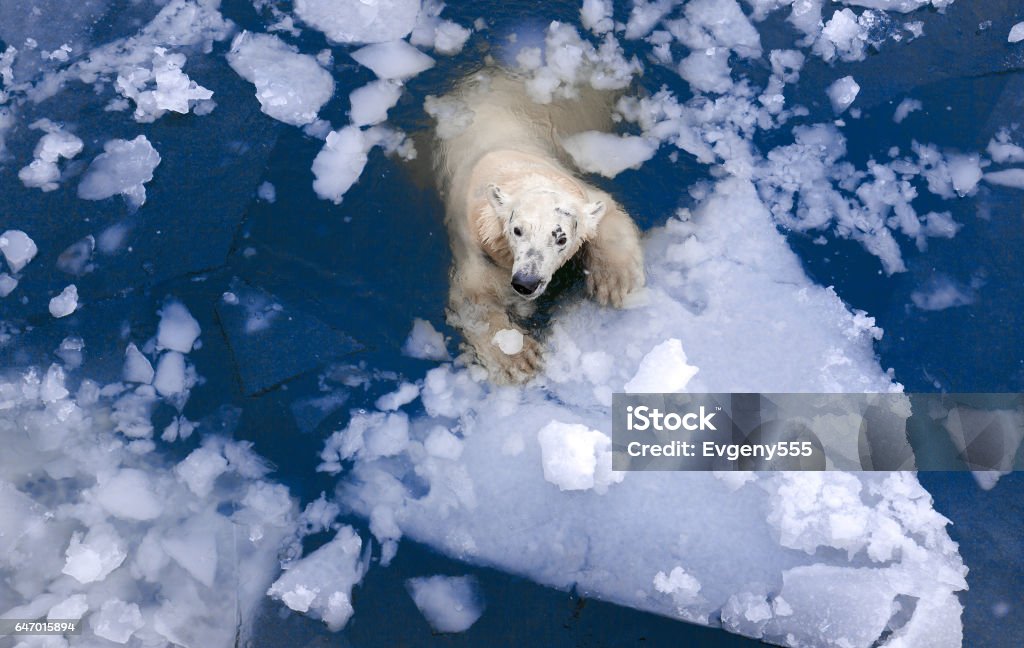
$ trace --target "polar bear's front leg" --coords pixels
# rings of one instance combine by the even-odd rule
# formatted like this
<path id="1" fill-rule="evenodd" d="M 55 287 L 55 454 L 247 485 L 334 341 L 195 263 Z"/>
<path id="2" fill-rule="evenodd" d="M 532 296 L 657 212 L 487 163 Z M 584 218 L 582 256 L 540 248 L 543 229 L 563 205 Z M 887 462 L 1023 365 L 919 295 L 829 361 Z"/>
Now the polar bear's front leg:
<path id="1" fill-rule="evenodd" d="M 507 312 L 507 306 L 497 293 L 507 283 L 507 279 L 483 264 L 470 264 L 471 267 L 457 268 L 450 292 L 448 318 L 451 325 L 461 330 L 465 339 L 464 350 L 471 351 L 488 372 L 493 380 L 500 383 L 522 383 L 536 375 L 543 365 L 541 344 L 512 323 Z M 495 333 L 511 328 L 523 334 L 523 347 L 517 354 L 507 354 L 502 351 L 494 340 Z"/>
<path id="2" fill-rule="evenodd" d="M 588 293 L 603 305 L 611 305 L 620 309 L 626 297 L 643 286 L 645 282 L 642 248 L 638 229 L 632 219 L 616 203 L 612 203 L 599 223 L 596 235 L 588 241 L 585 260 Z"/>

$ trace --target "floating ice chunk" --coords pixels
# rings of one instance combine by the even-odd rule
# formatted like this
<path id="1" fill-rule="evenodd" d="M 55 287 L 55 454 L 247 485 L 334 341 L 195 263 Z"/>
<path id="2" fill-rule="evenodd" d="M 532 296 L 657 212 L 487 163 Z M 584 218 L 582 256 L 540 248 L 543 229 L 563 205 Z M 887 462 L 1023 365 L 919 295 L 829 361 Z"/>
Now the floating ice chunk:
<path id="1" fill-rule="evenodd" d="M 953 188 L 959 196 L 963 197 L 973 193 L 978 183 L 984 177 L 980 164 L 980 158 L 978 154 L 967 154 L 965 155 L 951 155 L 947 157 L 947 164 Z"/>
<path id="2" fill-rule="evenodd" d="M 128 603 L 116 598 L 105 601 L 98 612 L 90 616 L 89 623 L 97 637 L 121 644 L 127 643 L 133 634 L 145 625 L 139 606 L 134 603 Z"/>
<path id="3" fill-rule="evenodd" d="M 971 287 L 963 286 L 944 275 L 940 275 L 930 280 L 925 286 L 912 292 L 911 300 L 919 309 L 929 311 L 937 311 L 959 306 L 971 305 L 975 300 L 975 293 Z"/>
<path id="4" fill-rule="evenodd" d="M 170 54 L 163 47 L 157 47 L 154 51 L 151 67 L 143 66 L 122 68 L 117 77 L 115 86 L 119 93 L 137 104 L 133 115 L 135 120 L 142 123 L 153 122 L 168 111 L 186 114 L 197 104 L 210 99 L 214 95 L 212 91 L 197 84 L 181 71 L 187 59 L 183 54 L 177 53 Z"/>
<path id="5" fill-rule="evenodd" d="M 5 298 L 15 290 L 18 284 L 18 280 L 13 277 L 9 274 L 4 272 L 5 273 L 0 273 L 0 298 Z"/>
<path id="6" fill-rule="evenodd" d="M 161 546 L 168 556 L 199 582 L 209 588 L 213 586 L 219 558 L 218 554 L 216 532 L 222 522 L 212 518 L 211 514 L 207 514 L 190 518 L 186 524 L 168 531 L 161 541 Z"/>
<path id="7" fill-rule="evenodd" d="M 175 473 L 188 487 L 190 491 L 199 497 L 206 497 L 212 492 L 215 480 L 228 469 L 228 462 L 221 453 L 212 447 L 204 446 L 193 451 L 175 467 Z"/>
<path id="8" fill-rule="evenodd" d="M 57 164 L 60 159 L 72 159 L 82 151 L 83 143 L 81 139 L 72 134 L 57 129 L 43 135 L 35 148 L 33 161 L 19 171 L 18 175 L 25 186 L 39 188 L 45 192 L 53 191 L 59 186 L 60 170 Z"/>
<path id="9" fill-rule="evenodd" d="M 583 0 L 582 6 L 580 12 L 582 26 L 598 35 L 603 34 L 612 30 L 614 26 L 613 18 L 613 6 L 611 0 Z"/>
<path id="10" fill-rule="evenodd" d="M 985 173 L 983 177 L 986 182 L 990 184 L 1007 187 L 1020 189 L 1024 189 L 1024 169 L 1015 168 L 998 171 Z"/>
<path id="11" fill-rule="evenodd" d="M 839 568 L 827 565 L 811 565 L 793 568 L 783 573 L 783 584 L 780 594 L 794 613 L 784 618 L 788 629 L 791 645 L 821 645 L 820 628 L 827 624 L 831 646 L 871 646 L 882 633 L 893 614 L 893 605 L 897 594 L 882 571 Z M 769 622 L 769 627 L 776 623 L 774 619 Z M 943 645 L 954 645 L 948 641 Z"/>
<path id="12" fill-rule="evenodd" d="M 428 0 L 424 3 L 418 18 L 417 23 L 410 36 L 410 42 L 415 46 L 433 49 L 441 54 L 452 55 L 460 52 L 471 33 L 470 29 L 465 28 L 450 20 L 444 20 L 439 17 L 445 5 L 438 0 Z"/>
<path id="13" fill-rule="evenodd" d="M 573 26 L 555 21 L 548 26 L 545 38 L 543 56 L 538 52 L 530 67 L 526 88 L 531 99 L 538 103 L 549 103 L 557 97 L 576 98 L 579 84 L 589 84 L 593 89 L 608 90 L 625 88 L 642 68 L 636 57 L 627 60 L 621 46 L 611 33 L 607 34 L 598 48 L 582 38 Z"/>
<path id="14" fill-rule="evenodd" d="M 630 135 L 623 136 L 595 131 L 588 131 L 562 139 L 562 145 L 580 169 L 612 178 L 627 169 L 637 169 L 654 155 L 658 148 L 658 142 L 643 137 Z"/>
<path id="15" fill-rule="evenodd" d="M 413 142 L 404 132 L 383 126 L 373 126 L 365 131 L 364 136 L 369 147 L 378 146 L 388 155 L 393 155 L 407 161 L 415 159 L 418 155 Z"/>
<path id="16" fill-rule="evenodd" d="M 471 34 L 470 30 L 449 20 L 443 20 L 437 25 L 434 38 L 433 45 L 434 50 L 439 53 L 445 55 L 454 55 L 461 51 Z"/>
<path id="17" fill-rule="evenodd" d="M 379 412 L 366 413 L 354 412 L 349 424 L 343 429 L 332 434 L 325 443 L 325 448 L 320 454 L 324 462 L 319 469 L 328 472 L 337 472 L 340 468 L 340 462 L 358 456 L 365 459 L 372 459 L 397 455 L 405 450 L 409 442 L 409 420 L 405 413 L 399 412 L 386 414 Z"/>
<path id="18" fill-rule="evenodd" d="M 699 372 L 698 368 L 687 364 L 687 357 L 679 339 L 673 338 L 660 343 L 645 355 L 635 374 L 624 386 L 626 393 L 661 393 L 682 392 L 691 379 Z"/>
<path id="19" fill-rule="evenodd" d="M 431 431 L 424 442 L 424 449 L 432 456 L 453 461 L 458 459 L 461 455 L 463 447 L 463 441 L 457 437 L 445 428 L 438 426 Z"/>
<path id="20" fill-rule="evenodd" d="M 325 144 L 314 160 L 312 170 L 315 177 L 313 185 L 314 190 L 320 198 L 331 200 L 338 205 L 347 191 L 359 178 L 365 166 L 369 150 L 376 145 L 380 145 L 389 153 L 396 153 L 406 159 L 415 158 L 415 150 L 401 132 L 379 127 L 361 131 L 356 126 L 348 126 L 340 130 L 331 132 L 327 135 Z"/>
<path id="21" fill-rule="evenodd" d="M 841 0 L 846 4 L 885 11 L 893 11 L 901 13 L 908 13 L 930 4 L 938 10 L 943 10 L 954 2 L 954 0 Z"/>
<path id="22" fill-rule="evenodd" d="M 424 109 L 437 123 L 435 131 L 439 139 L 450 139 L 462 133 L 473 121 L 475 113 L 465 102 L 451 96 L 439 97 L 428 95 L 424 102 Z"/>
<path id="23" fill-rule="evenodd" d="M 160 357 L 152 384 L 158 393 L 163 396 L 173 396 L 183 392 L 187 389 L 186 378 L 186 368 L 184 356 L 180 353 L 175 351 L 167 351 Z"/>
<path id="24" fill-rule="evenodd" d="M 363 0 L 356 2 L 339 2 L 335 0 L 295 0 L 295 12 L 299 19 L 322 32 L 331 40 L 338 43 L 378 43 L 403 38 L 412 31 L 420 10 L 420 0 Z"/>
<path id="25" fill-rule="evenodd" d="M 353 126 L 364 126 L 376 124 L 386 120 L 388 111 L 398 102 L 402 92 L 401 86 L 393 81 L 379 80 L 352 91 L 349 96 L 351 108 L 350 115 Z"/>
<path id="26" fill-rule="evenodd" d="M 434 66 L 433 59 L 405 41 L 399 40 L 365 46 L 351 53 L 352 58 L 357 62 L 375 73 L 380 79 L 401 80 L 406 80 Z"/>
<path id="27" fill-rule="evenodd" d="M 268 470 L 244 443 L 221 440 L 216 447 L 228 457 L 232 477 L 207 497 L 198 497 L 168 470 L 165 457 L 148 452 L 141 433 L 128 440 L 119 423 L 126 422 L 127 408 L 109 402 L 124 388 L 119 382 L 102 389 L 85 378 L 76 396 L 45 403 L 55 388 L 35 370 L 0 378 L 1 421 L 29 433 L 6 438 L 6 451 L 26 461 L 5 461 L 0 480 L 0 517 L 5 518 L 0 539 L 0 571 L 4 580 L 23 584 L 7 598 L 7 606 L 32 607 L 33 618 L 78 619 L 91 612 L 77 641 L 83 645 L 139 644 L 226 647 L 247 639 L 254 612 L 279 569 L 278 554 L 296 538 L 296 506 L 282 486 L 259 481 Z M 143 385 L 128 393 L 137 401 L 152 397 L 153 387 Z M 132 425 L 152 427 L 148 409 L 140 407 L 142 417 Z M 230 551 L 230 559 L 215 560 L 218 545 Z"/>
<path id="28" fill-rule="evenodd" d="M 57 619 L 61 620 L 82 619 L 89 608 L 85 594 L 75 594 L 52 606 L 47 614 L 47 619 L 52 620 Z"/>
<path id="29" fill-rule="evenodd" d="M 670 0 L 635 0 L 628 19 L 624 35 L 628 39 L 637 39 L 646 36 L 673 8 L 675 3 Z"/>
<path id="30" fill-rule="evenodd" d="M 855 81 L 852 76 L 847 76 L 839 79 L 832 83 L 827 90 L 827 94 L 830 100 L 835 114 L 842 114 L 855 100 L 860 90 L 860 86 Z"/>
<path id="31" fill-rule="evenodd" d="M 161 439 L 167 443 L 171 443 L 178 439 L 185 440 L 189 438 L 197 425 L 180 416 L 173 419 L 164 429 L 161 434 Z"/>
<path id="32" fill-rule="evenodd" d="M 921 144 L 916 141 L 912 143 L 912 147 L 918 159 L 918 170 L 927 182 L 928 191 L 943 198 L 952 199 L 957 195 L 953 187 L 949 166 L 947 161 L 935 145 Z"/>
<path id="33" fill-rule="evenodd" d="M 164 305 L 160 312 L 160 318 L 157 337 L 157 347 L 188 354 L 193 348 L 196 340 L 201 332 L 199 324 L 192 316 L 184 305 L 176 301 L 171 301 Z"/>
<path id="34" fill-rule="evenodd" d="M 0 237 L 0 250 L 12 272 L 17 274 L 34 258 L 38 251 L 36 244 L 26 233 L 20 230 L 6 230 Z"/>
<path id="35" fill-rule="evenodd" d="M 139 383 L 148 384 L 152 383 L 154 375 L 154 370 L 150 362 L 139 350 L 134 343 L 129 343 L 125 353 L 125 359 L 122 371 L 122 377 L 125 381 Z"/>
<path id="36" fill-rule="evenodd" d="M 46 77 L 27 93 L 36 102 L 52 97 L 63 88 L 68 81 L 75 80 L 91 85 L 99 92 L 110 80 L 123 70 L 149 65 L 160 47 L 171 49 L 193 48 L 211 52 L 213 42 L 224 40 L 235 30 L 234 24 L 219 13 L 220 3 L 215 1 L 170 0 L 161 4 L 161 8 L 152 20 L 133 34 L 93 48 L 59 71 Z M 99 20 L 102 14 L 94 7 L 79 15 L 78 20 L 85 20 L 83 26 Z"/>
<path id="37" fill-rule="evenodd" d="M 272 204 L 276 201 L 276 189 L 274 185 L 268 181 L 264 181 L 257 187 L 257 197 L 266 202 Z"/>
<path id="38" fill-rule="evenodd" d="M 611 439 L 600 431 L 590 429 L 585 425 L 552 421 L 538 431 L 538 440 L 540 447 L 544 478 L 562 490 L 593 490 L 599 494 L 606 492 L 610 484 L 622 482 L 624 474 L 611 471 Z"/>
<path id="39" fill-rule="evenodd" d="M 83 539 L 82 534 L 78 532 L 73 533 L 65 553 L 66 559 L 62 572 L 84 584 L 105 579 L 112 571 L 121 565 L 128 555 L 122 547 L 123 542 L 114 529 L 109 524 L 98 524 L 90 529 Z"/>
<path id="40" fill-rule="evenodd" d="M 269 589 L 267 594 L 281 601 L 291 609 L 321 619 L 333 631 L 341 630 L 352 615 L 351 593 L 353 586 L 362 581 L 368 563 L 361 557 L 362 541 L 351 527 L 343 526 L 331 541 L 300 560 L 289 565 L 284 573 Z"/>
<path id="41" fill-rule="evenodd" d="M 413 323 L 413 327 L 408 337 L 403 345 L 402 352 L 410 357 L 428 360 L 445 361 L 450 359 L 446 346 L 444 335 L 435 329 L 429 321 L 417 317 Z"/>
<path id="42" fill-rule="evenodd" d="M 868 27 L 851 9 L 843 9 L 835 12 L 830 20 L 822 28 L 820 39 L 814 44 L 814 51 L 820 55 L 826 61 L 831 61 L 838 55 L 842 60 L 849 61 L 863 60 L 868 38 Z"/>
<path id="43" fill-rule="evenodd" d="M 677 605 L 683 606 L 692 605 L 698 601 L 701 588 L 700 582 L 680 566 L 675 566 L 668 575 L 661 571 L 654 575 L 653 584 L 656 591 L 669 595 Z"/>
<path id="44" fill-rule="evenodd" d="M 416 606 L 434 630 L 443 633 L 460 633 L 470 628 L 484 612 L 485 604 L 477 580 L 471 576 L 454 577 L 440 576 L 423 577 L 406 580 L 406 587 Z"/>
<path id="45" fill-rule="evenodd" d="M 50 299 L 49 304 L 49 312 L 55 318 L 63 318 L 73 313 L 78 308 L 78 293 L 75 285 L 71 284 L 64 288 L 60 294 Z"/>
<path id="46" fill-rule="evenodd" d="M 334 82 L 331 74 L 322 68 L 312 56 L 303 54 L 274 35 L 254 33 L 244 31 L 233 39 L 227 58 L 232 68 L 242 77 L 255 85 L 257 98 L 264 113 L 275 119 L 294 126 L 303 126 L 315 121 L 322 106 L 330 99 L 334 92 Z M 333 3 L 326 3 L 332 6 L 340 6 Z"/>
<path id="47" fill-rule="evenodd" d="M 1024 148 L 1012 143 L 1010 139 L 1010 132 L 1006 129 L 1001 129 L 989 143 L 986 150 L 994 162 L 1001 164 L 1007 163 L 1024 162 Z"/>
<path id="48" fill-rule="evenodd" d="M 505 355 L 516 355 L 522 351 L 524 343 L 524 337 L 522 333 L 515 329 L 504 329 L 496 332 L 492 339 L 492 343 L 497 346 Z"/>
<path id="49" fill-rule="evenodd" d="M 735 0 L 694 0 L 685 4 L 682 18 L 665 22 L 671 34 L 691 51 L 704 50 L 717 47 L 730 49 L 740 56 L 746 58 L 761 57 L 762 49 L 758 32 Z"/>
<path id="50" fill-rule="evenodd" d="M 727 93 L 733 85 L 728 61 L 730 52 L 727 48 L 709 48 L 692 52 L 680 62 L 678 69 L 680 76 L 699 92 Z"/>
<path id="51" fill-rule="evenodd" d="M 52 364 L 49 368 L 40 386 L 39 393 L 40 400 L 45 403 L 52 403 L 68 397 L 69 393 L 65 386 L 65 376 L 64 371 L 58 364 Z"/>
<path id="52" fill-rule="evenodd" d="M 1007 41 L 1010 43 L 1015 43 L 1024 41 L 1024 22 L 1021 22 L 1014 25 L 1009 32 Z"/>
<path id="53" fill-rule="evenodd" d="M 331 528 L 334 521 L 340 513 L 340 507 L 336 504 L 327 500 L 323 491 L 318 499 L 308 503 L 301 513 L 298 521 L 300 532 L 305 535 L 309 535 L 326 531 Z"/>
<path id="54" fill-rule="evenodd" d="M 414 401 L 419 395 L 419 389 L 415 384 L 407 382 L 403 382 L 396 391 L 386 394 L 378 399 L 375 404 L 378 409 L 384 411 L 394 411 L 407 404 Z"/>
<path id="55" fill-rule="evenodd" d="M 336 204 L 340 204 L 344 195 L 359 178 L 365 166 L 370 146 L 363 134 L 356 126 L 348 126 L 328 134 L 325 144 L 312 163 L 312 171 L 315 177 L 313 184 L 314 191 L 321 199 L 328 199 Z"/>
<path id="56" fill-rule="evenodd" d="M 922 110 L 923 106 L 919 100 L 909 98 L 905 98 L 898 105 L 894 113 L 893 121 L 898 124 L 902 122 L 911 112 Z"/>
<path id="57" fill-rule="evenodd" d="M 133 140 L 113 139 L 104 144 L 104 151 L 92 161 L 78 187 L 78 197 L 88 200 L 102 200 L 118 194 L 122 195 L 127 203 L 133 208 L 141 207 L 145 203 L 146 197 L 145 183 L 152 180 L 154 171 L 161 161 L 160 155 L 152 146 L 145 135 L 139 135 Z"/>
<path id="58" fill-rule="evenodd" d="M 83 351 L 86 346 L 82 338 L 75 336 L 68 336 L 62 340 L 60 345 L 55 352 L 58 357 L 63 361 L 65 367 L 70 370 L 75 369 L 81 366 L 84 359 Z"/>
<path id="59" fill-rule="evenodd" d="M 135 469 L 124 468 L 111 477 L 104 479 L 94 488 L 94 495 L 98 503 L 113 516 L 124 519 L 142 521 L 155 519 L 163 513 L 163 504 L 154 492 L 150 479 L 143 471 Z"/>

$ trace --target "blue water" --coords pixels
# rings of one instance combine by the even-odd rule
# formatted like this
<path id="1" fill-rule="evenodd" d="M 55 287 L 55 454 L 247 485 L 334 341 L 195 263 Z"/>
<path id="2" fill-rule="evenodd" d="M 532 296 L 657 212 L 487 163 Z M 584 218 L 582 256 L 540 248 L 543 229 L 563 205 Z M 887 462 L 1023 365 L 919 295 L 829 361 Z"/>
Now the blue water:
<path id="1" fill-rule="evenodd" d="M 191 56 L 185 72 L 214 92 L 219 107 L 206 117 L 169 115 L 142 126 L 100 109 L 107 100 L 79 87 L 31 109 L 23 123 L 42 116 L 73 123 L 86 143 L 86 160 L 108 139 L 145 133 L 163 158 L 143 208 L 133 214 L 117 199 L 93 203 L 75 198 L 73 180 L 50 194 L 24 188 L 14 173 L 0 173 L 4 226 L 29 231 L 41 250 L 14 296 L 0 303 L 0 318 L 26 329 L 15 345 L 0 348 L 0 367 L 44 362 L 67 334 L 86 339 L 86 374 L 102 382 L 118 379 L 123 356 L 122 326 L 128 324 L 138 339 L 155 332 L 157 310 L 169 295 L 182 300 L 203 327 L 202 348 L 190 355 L 206 382 L 194 390 L 184 415 L 248 440 L 278 467 L 275 476 L 305 503 L 334 488 L 335 478 L 315 472 L 323 437 L 346 422 L 348 408 L 369 405 L 380 393 L 357 388 L 343 408 L 303 432 L 292 411 L 293 402 L 316 393 L 317 375 L 328 362 L 351 362 L 416 378 L 431 364 L 398 353 L 415 316 L 442 324 L 449 258 L 440 202 L 424 174 L 373 151 L 361 179 L 337 206 L 314 197 L 310 164 L 322 143 L 261 114 L 251 89 L 223 61 L 224 42 L 209 56 Z M 1024 192 L 984 188 L 974 200 L 918 202 L 919 211 L 950 209 L 964 228 L 952 241 L 932 240 L 926 253 L 903 246 L 909 272 L 889 278 L 859 245 L 836 239 L 821 247 L 800 233 L 789 237 L 814 280 L 832 286 L 852 307 L 867 310 L 887 333 L 878 346 L 882 361 L 910 391 L 1024 391 L 1024 262 Z M 746 646 L 754 641 L 551 590 L 493 570 L 470 568 L 405 540 L 392 566 L 372 569 L 355 592 L 355 617 L 338 635 L 268 599 L 258 623 L 256 646 Z M 981 150 L 996 130 L 1024 115 L 1024 67 L 1005 57 L 1005 33 L 1024 13 L 1016 1 L 962 0 L 942 15 L 925 11 L 912 16 L 925 22 L 925 38 L 911 44 L 889 42 L 865 62 L 831 67 L 811 58 L 787 99 L 812 109 L 804 124 L 831 118 L 823 90 L 836 77 L 853 73 L 861 86 L 861 120 L 846 120 L 850 160 L 859 166 L 895 145 L 907 152 L 912 139 L 972 151 Z M 1024 475 L 1008 475 L 990 492 L 981 491 L 967 474 L 931 473 L 919 477 L 954 524 L 950 531 L 971 571 L 965 601 L 966 646 L 1019 646 L 1024 640 Z M 389 122 L 413 134 L 429 127 L 421 102 L 478 62 L 501 35 L 548 18 L 578 22 L 578 3 L 489 2 L 450 2 L 445 15 L 465 25 L 486 14 L 491 30 L 473 36 L 462 53 L 412 80 Z M 675 165 L 664 150 L 642 168 L 601 183 L 647 228 L 662 223 L 677 207 L 689 204 L 684 188 L 710 175 L 684 153 Z M 478 574 L 489 606 L 481 620 L 463 635 L 434 635 L 405 593 L 403 581 L 412 575 Z M 69 282 L 55 267 L 57 255 L 75 240 L 118 223 L 128 225 L 130 251 L 99 259 L 97 270 L 76 281 L 85 306 L 71 317 L 54 321 L 46 311 L 47 298 Z M 248 340 L 231 314 L 218 305 L 225 290 L 260 293 L 281 304 L 289 318 L 270 339 Z M 910 305 L 909 294 L 938 270 L 965 282 L 982 275 L 985 282 L 974 305 L 923 313 Z M 320 114 L 336 125 L 347 122 L 348 92 L 374 78 L 339 49 L 335 51 L 336 96 Z M 262 30 L 265 22 L 246 1 L 229 0 L 222 12 L 244 28 Z M 650 66 L 640 84 L 651 91 L 666 83 L 683 99 L 689 93 L 673 71 Z M 114 10 L 92 28 L 100 40 L 130 32 L 133 23 Z M 782 19 L 772 18 L 762 28 L 764 47 L 790 46 L 794 36 Z M 20 129 L 8 141 L 14 160 L 29 158 L 38 134 Z M 927 107 L 898 126 L 890 120 L 895 104 L 910 95 Z M 276 185 L 278 200 L 273 205 L 254 200 L 255 188 L 265 180 Z M 310 53 L 327 46 L 321 35 L 309 29 L 296 41 Z M 788 142 L 785 128 L 756 142 L 762 149 Z M 196 439 L 162 449 L 171 456 L 183 456 L 196 445 Z M 991 609 L 1000 600 L 1011 604 L 1009 615 L 997 621 Z M 157 414 L 157 427 L 175 412 L 166 405 Z M 765 78 L 767 71 L 756 66 L 746 71 L 753 78 Z M 994 20 L 991 30 L 977 30 L 983 20 Z M 146 7 L 131 14 L 145 20 Z"/>

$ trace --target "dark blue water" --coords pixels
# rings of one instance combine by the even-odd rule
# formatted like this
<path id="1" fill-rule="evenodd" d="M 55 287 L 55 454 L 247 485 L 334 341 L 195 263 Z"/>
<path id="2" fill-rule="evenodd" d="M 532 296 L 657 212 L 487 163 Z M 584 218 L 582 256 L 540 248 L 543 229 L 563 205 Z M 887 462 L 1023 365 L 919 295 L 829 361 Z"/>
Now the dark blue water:
<path id="1" fill-rule="evenodd" d="M 0 318 L 24 328 L 15 345 L 0 348 L 0 367 L 44 362 L 67 334 L 86 339 L 86 375 L 108 381 L 119 377 L 125 343 L 119 334 L 126 323 L 137 340 L 155 332 L 157 310 L 169 295 L 182 300 L 203 327 L 203 348 L 190 355 L 206 382 L 194 390 L 184 415 L 248 440 L 278 467 L 276 477 L 305 503 L 334 488 L 335 478 L 315 472 L 323 437 L 346 422 L 348 408 L 372 404 L 379 391 L 354 389 L 345 407 L 321 421 L 296 421 L 291 404 L 316 392 L 317 376 L 331 362 L 357 363 L 415 378 L 431 365 L 398 353 L 415 316 L 442 324 L 449 258 L 440 202 L 419 166 L 398 163 L 373 150 L 365 172 L 339 207 L 314 197 L 310 164 L 322 143 L 261 114 L 251 87 L 226 66 L 223 42 L 212 56 L 191 56 L 185 72 L 214 92 L 219 107 L 206 117 L 169 115 L 143 127 L 100 109 L 107 100 L 79 87 L 31 109 L 24 122 L 43 116 L 75 123 L 90 159 L 107 139 L 145 133 L 163 158 L 143 208 L 132 214 L 119 199 L 88 203 L 75 197 L 73 180 L 50 194 L 24 188 L 13 172 L 0 174 L 4 226 L 30 232 L 41 250 L 14 296 L 0 303 Z M 931 240 L 927 253 L 903 246 L 909 272 L 889 278 L 858 244 L 833 240 L 821 247 L 800 233 L 789 236 L 812 278 L 835 289 L 852 307 L 867 310 L 887 332 L 878 347 L 882 361 L 910 391 L 1024 391 L 1024 261 L 1024 192 L 984 188 L 973 200 L 915 203 L 919 211 L 951 209 L 963 229 L 952 241 Z M 259 646 L 742 646 L 756 642 L 551 590 L 492 570 L 469 568 L 406 540 L 390 568 L 373 568 L 354 593 L 356 614 L 343 632 L 337 635 L 267 599 L 258 626 Z M 1024 13 L 1016 2 L 963 0 L 942 15 L 921 11 L 926 37 L 914 43 L 888 43 L 865 62 L 831 67 L 811 58 L 789 100 L 812 109 L 804 124 L 831 119 L 823 89 L 838 76 L 853 74 L 861 86 L 861 120 L 846 120 L 850 160 L 859 166 L 895 145 L 906 151 L 913 139 L 969 151 L 981 150 L 998 128 L 1021 118 L 1024 93 L 1022 65 L 1005 57 L 1005 33 Z M 990 492 L 981 491 L 968 474 L 921 474 L 971 570 L 965 602 L 966 646 L 1020 646 L 1024 637 L 1024 476 L 1008 475 Z M 578 2 L 520 3 L 450 2 L 445 15 L 465 25 L 486 14 L 492 29 L 473 36 L 462 53 L 410 81 L 389 122 L 413 134 L 430 127 L 421 103 L 494 50 L 488 40 L 543 17 L 578 22 Z M 684 153 L 676 165 L 662 152 L 642 168 L 599 183 L 617 196 L 645 228 L 659 224 L 688 200 L 683 189 L 710 175 Z M 489 611 L 465 634 L 434 636 L 404 591 L 404 580 L 413 575 L 468 573 L 479 575 Z M 76 281 L 85 306 L 67 319 L 51 319 L 46 300 L 70 281 L 54 267 L 58 254 L 81 237 L 119 223 L 128 225 L 131 251 L 98 258 L 98 270 Z M 253 342 L 219 301 L 225 290 L 258 295 L 281 304 L 288 319 L 274 327 L 274 337 Z M 939 270 L 962 281 L 984 276 L 975 304 L 930 313 L 914 309 L 908 295 Z M 374 78 L 336 49 L 337 92 L 320 116 L 337 125 L 347 122 L 348 92 Z M 246 1 L 224 2 L 223 13 L 243 27 L 261 31 L 265 22 Z M 682 99 L 689 94 L 674 72 L 651 65 L 640 84 L 650 90 L 668 84 Z M 791 45 L 794 36 L 783 21 L 772 17 L 762 29 L 765 48 Z M 39 134 L 20 129 L 8 141 L 14 160 L 27 159 Z M 897 102 L 908 95 L 927 107 L 897 127 L 890 118 Z M 255 188 L 265 180 L 276 185 L 278 200 L 273 205 L 254 200 Z M 104 39 L 131 29 L 110 16 L 94 27 Z M 327 46 L 321 35 L 308 29 L 297 41 L 309 53 Z M 788 128 L 757 141 L 762 150 L 788 142 Z M 196 438 L 163 450 L 181 457 L 195 446 Z M 993 606 L 1002 600 L 1012 605 L 1006 618 L 993 617 Z M 157 426 L 175 413 L 167 406 L 157 413 Z M 755 79 L 767 77 L 765 68 L 746 70 Z M 984 20 L 993 20 L 992 29 L 977 31 Z"/>

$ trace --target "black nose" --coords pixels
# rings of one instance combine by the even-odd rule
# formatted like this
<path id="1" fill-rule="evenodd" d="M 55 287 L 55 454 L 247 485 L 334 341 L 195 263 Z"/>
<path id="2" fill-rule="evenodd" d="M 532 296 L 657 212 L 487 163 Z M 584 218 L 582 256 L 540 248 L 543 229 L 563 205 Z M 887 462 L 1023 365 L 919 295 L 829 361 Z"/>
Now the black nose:
<path id="1" fill-rule="evenodd" d="M 541 282 L 541 278 L 521 274 L 517 274 L 512 277 L 511 285 L 517 293 L 526 296 L 532 295 L 537 289 Z"/>

